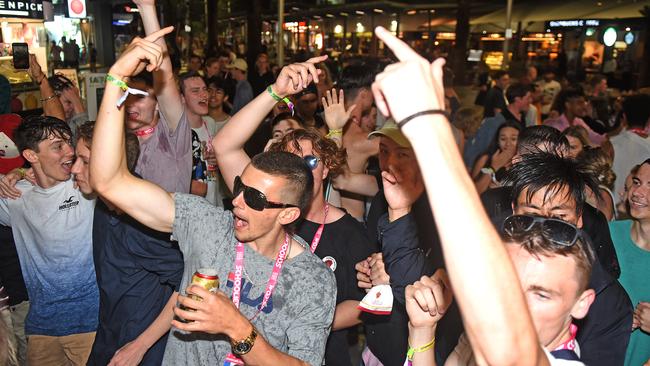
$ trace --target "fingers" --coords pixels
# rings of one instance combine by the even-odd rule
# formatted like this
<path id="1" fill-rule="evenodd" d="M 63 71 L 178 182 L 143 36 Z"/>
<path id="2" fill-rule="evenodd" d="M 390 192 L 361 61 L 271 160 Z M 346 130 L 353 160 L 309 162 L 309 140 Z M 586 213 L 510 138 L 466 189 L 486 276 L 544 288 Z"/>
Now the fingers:
<path id="1" fill-rule="evenodd" d="M 375 29 L 375 33 L 379 39 L 383 41 L 386 46 L 391 49 L 397 58 L 401 61 L 412 60 L 422 58 L 405 43 L 399 39 L 386 29 L 382 27 L 378 27 Z"/>
<path id="2" fill-rule="evenodd" d="M 162 37 L 170 33 L 174 30 L 174 26 L 170 26 L 165 28 L 164 28 L 157 31 L 151 34 L 144 38 L 146 40 L 150 42 L 154 42 L 161 38 Z"/>
<path id="3" fill-rule="evenodd" d="M 319 63 L 324 61 L 329 57 L 326 55 L 323 55 L 319 56 L 313 57 L 307 60 L 306 63 L 310 63 L 314 64 Z"/>
<path id="4" fill-rule="evenodd" d="M 340 105 L 345 105 L 344 102 L 344 93 L 343 89 L 340 89 L 339 92 L 338 103 L 342 104 Z M 332 89 L 332 91 L 335 97 L 336 97 L 336 89 Z"/>
<path id="5" fill-rule="evenodd" d="M 330 106 L 336 103 L 334 100 L 336 97 L 335 93 L 335 89 L 330 90 L 327 90 L 326 94 L 328 105 Z"/>

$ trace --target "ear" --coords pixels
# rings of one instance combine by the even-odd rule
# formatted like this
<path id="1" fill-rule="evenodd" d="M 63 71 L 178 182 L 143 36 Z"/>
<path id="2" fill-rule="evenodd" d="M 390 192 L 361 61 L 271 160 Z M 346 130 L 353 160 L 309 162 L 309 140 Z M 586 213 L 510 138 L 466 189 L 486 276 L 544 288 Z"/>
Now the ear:
<path id="1" fill-rule="evenodd" d="M 594 289 L 587 289 L 579 296 L 578 300 L 573 307 L 571 311 L 571 316 L 575 319 L 580 319 L 584 318 L 587 314 L 590 307 L 594 300 L 596 295 Z"/>
<path id="2" fill-rule="evenodd" d="M 329 168 L 325 165 L 323 161 L 321 161 L 321 164 L 323 164 L 323 168 L 321 180 L 325 180 L 327 177 L 329 173 Z"/>
<path id="3" fill-rule="evenodd" d="M 181 92 L 180 96 L 181 94 L 181 101 L 184 105 L 186 102 L 186 100 L 183 94 Z"/>
<path id="4" fill-rule="evenodd" d="M 38 162 L 38 156 L 36 152 L 34 150 L 30 149 L 25 149 L 22 153 L 22 155 L 26 161 L 27 160 L 32 165 Z"/>
<path id="5" fill-rule="evenodd" d="M 282 210 L 278 217 L 278 219 L 281 225 L 286 225 L 291 223 L 299 219 L 301 213 L 300 209 L 295 207 L 290 207 L 292 208 L 286 208 Z"/>
<path id="6" fill-rule="evenodd" d="M 577 221 L 576 226 L 577 227 L 581 229 L 582 229 L 583 225 L 583 218 L 582 214 L 580 214 Z M 586 202 L 585 204 L 587 204 Z"/>

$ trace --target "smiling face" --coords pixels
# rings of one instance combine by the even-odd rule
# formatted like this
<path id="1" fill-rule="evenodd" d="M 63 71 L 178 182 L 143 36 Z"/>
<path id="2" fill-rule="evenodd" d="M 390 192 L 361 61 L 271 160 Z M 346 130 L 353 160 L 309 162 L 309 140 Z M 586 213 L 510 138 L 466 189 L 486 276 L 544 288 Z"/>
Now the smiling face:
<path id="1" fill-rule="evenodd" d="M 153 89 L 141 81 L 137 80 L 129 83 L 129 87 L 147 91 L 150 95 L 146 96 L 134 95 L 129 95 L 125 103 L 126 117 L 126 128 L 132 132 L 145 129 L 156 126 L 158 121 L 157 102 Z"/>
<path id="2" fill-rule="evenodd" d="M 222 88 L 219 88 L 212 86 L 208 88 L 209 99 L 208 97 L 208 105 L 209 109 L 217 109 L 222 107 L 225 100 L 226 99 L 225 92 Z"/>
<path id="3" fill-rule="evenodd" d="M 627 199 L 629 204 L 631 217 L 636 220 L 646 220 L 650 219 L 650 164 L 641 164 L 637 172 L 637 173 L 632 176 L 632 183 L 627 194 Z"/>
<path id="4" fill-rule="evenodd" d="M 61 182 L 69 180 L 71 175 L 71 169 L 74 159 L 74 151 L 70 143 L 69 136 L 62 136 L 50 135 L 48 138 L 38 143 L 38 152 L 28 149 L 23 152 L 24 158 L 31 163 L 35 170 L 40 170 L 45 177 L 50 181 L 45 184 L 52 184 L 56 182 Z"/>
<path id="5" fill-rule="evenodd" d="M 82 137 L 77 141 L 76 150 L 76 159 L 72 167 L 71 171 L 78 186 L 80 191 L 85 194 L 92 194 L 94 189 L 90 186 L 89 171 L 90 149 L 86 142 Z"/>
<path id="6" fill-rule="evenodd" d="M 576 260 L 572 257 L 554 254 L 544 255 L 534 255 L 530 253 L 517 243 L 508 243 L 506 247 L 517 273 L 523 291 L 541 344 L 551 350 L 559 345 L 566 337 L 566 332 L 573 317 L 579 319 L 585 316 L 592 301 L 588 296 L 592 296 L 593 290 L 581 291 Z"/>
<path id="7" fill-rule="evenodd" d="M 203 79 L 199 77 L 191 77 L 183 81 L 184 85 L 182 99 L 187 108 L 188 112 L 198 115 L 203 116 L 208 114 L 208 102 L 209 96 L 208 89 Z"/>

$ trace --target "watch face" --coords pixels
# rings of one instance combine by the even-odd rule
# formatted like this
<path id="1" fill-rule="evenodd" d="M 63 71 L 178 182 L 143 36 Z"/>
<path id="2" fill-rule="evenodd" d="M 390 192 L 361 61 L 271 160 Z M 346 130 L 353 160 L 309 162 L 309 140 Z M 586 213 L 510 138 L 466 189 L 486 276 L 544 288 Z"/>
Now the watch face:
<path id="1" fill-rule="evenodd" d="M 249 352 L 251 350 L 252 346 L 249 342 L 245 342 L 245 341 L 237 344 L 234 348 L 235 353 L 240 354 L 245 354 Z"/>

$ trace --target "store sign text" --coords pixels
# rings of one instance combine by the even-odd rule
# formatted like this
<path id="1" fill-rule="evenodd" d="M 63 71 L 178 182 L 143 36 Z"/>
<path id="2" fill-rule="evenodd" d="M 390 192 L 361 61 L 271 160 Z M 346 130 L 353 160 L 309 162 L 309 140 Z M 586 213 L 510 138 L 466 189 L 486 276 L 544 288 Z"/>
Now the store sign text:
<path id="1" fill-rule="evenodd" d="M 597 27 L 600 25 L 600 21 L 591 19 L 589 20 L 557 20 L 549 22 L 549 26 L 554 28 L 567 27 L 581 27 L 586 26 Z"/>
<path id="2" fill-rule="evenodd" d="M 42 0 L 25 0 L 21 1 L 17 0 L 0 0 L 0 16 L 39 19 L 43 19 L 43 7 Z"/>

